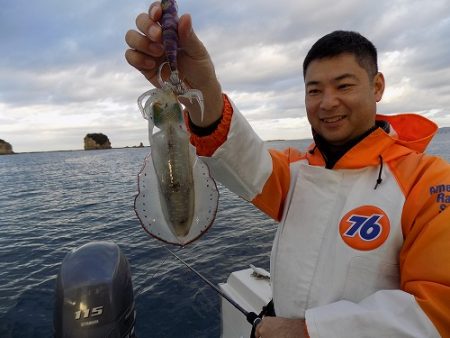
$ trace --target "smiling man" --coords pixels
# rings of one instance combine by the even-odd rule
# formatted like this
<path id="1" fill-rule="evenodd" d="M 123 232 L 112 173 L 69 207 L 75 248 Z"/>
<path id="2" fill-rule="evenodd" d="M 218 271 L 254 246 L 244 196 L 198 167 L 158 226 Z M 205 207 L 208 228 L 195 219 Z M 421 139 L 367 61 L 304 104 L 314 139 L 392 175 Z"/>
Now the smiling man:
<path id="1" fill-rule="evenodd" d="M 378 71 L 376 50 L 372 43 L 358 33 L 347 31 L 337 31 L 324 36 L 313 45 L 304 62 L 305 98 L 307 114 L 313 131 L 314 143 L 304 152 L 291 148 L 284 151 L 268 150 L 230 99 L 222 93 L 208 51 L 194 33 L 190 15 L 185 15 L 180 18 L 178 29 L 181 51 L 178 59 L 183 78 L 190 86 L 203 92 L 205 103 L 205 119 L 201 120 L 198 108 L 187 104 L 187 117 L 192 143 L 208 165 L 214 178 L 279 222 L 271 256 L 271 279 L 275 312 L 266 316 L 256 328 L 255 336 L 265 338 L 278 337 L 450 337 L 450 210 L 447 199 L 439 198 L 436 187 L 450 186 L 450 165 L 441 159 L 423 153 L 438 127 L 426 118 L 413 114 L 377 116 L 376 106 L 382 97 L 385 84 L 383 75 Z M 141 14 L 136 20 L 139 31 L 129 31 L 125 38 L 131 48 L 126 53 L 127 61 L 139 70 L 157 87 L 157 72 L 164 59 L 161 46 L 160 3 L 153 3 L 148 14 Z"/>
<path id="2" fill-rule="evenodd" d="M 332 167 L 337 159 L 349 148 L 362 138 L 375 129 L 376 103 L 381 100 L 385 86 L 383 73 L 378 72 L 376 49 L 368 40 L 356 33 L 341 31 L 337 31 L 320 39 L 309 52 L 304 61 L 303 71 L 305 82 L 305 101 L 308 119 L 311 125 L 316 143 L 322 146 L 321 150 L 329 154 L 326 158 L 328 167 Z"/>
<path id="3" fill-rule="evenodd" d="M 305 76 L 306 88 L 306 108 L 310 124 L 314 130 L 332 144 L 343 144 L 361 135 L 375 125 L 376 102 L 380 101 L 384 90 L 384 79 L 381 73 L 373 75 L 369 73 L 357 63 L 354 55 L 345 53 L 332 58 L 321 59 L 312 61 L 307 67 Z"/>

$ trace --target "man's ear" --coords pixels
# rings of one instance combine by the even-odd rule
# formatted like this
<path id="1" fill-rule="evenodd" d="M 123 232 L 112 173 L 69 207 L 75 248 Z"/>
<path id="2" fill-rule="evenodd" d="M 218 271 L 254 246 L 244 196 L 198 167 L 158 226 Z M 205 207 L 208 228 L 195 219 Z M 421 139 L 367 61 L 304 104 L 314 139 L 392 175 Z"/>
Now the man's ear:
<path id="1" fill-rule="evenodd" d="M 384 92 L 385 86 L 385 82 L 384 75 L 380 72 L 378 72 L 375 76 L 373 80 L 373 84 L 374 94 L 376 101 L 377 102 L 379 102 L 382 98 Z"/>

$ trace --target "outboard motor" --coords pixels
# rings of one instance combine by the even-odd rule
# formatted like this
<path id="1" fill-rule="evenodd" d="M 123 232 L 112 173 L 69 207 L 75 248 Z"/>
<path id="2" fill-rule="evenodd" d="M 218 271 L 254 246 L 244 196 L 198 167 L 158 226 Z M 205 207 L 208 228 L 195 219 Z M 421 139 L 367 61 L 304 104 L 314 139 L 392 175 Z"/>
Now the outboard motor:
<path id="1" fill-rule="evenodd" d="M 135 320 L 135 303 L 130 270 L 128 261 L 118 246 L 111 242 L 91 242 L 72 251 L 64 258 L 57 277 L 56 296 L 54 315 L 54 328 L 55 338 L 135 338 L 134 328 Z"/>

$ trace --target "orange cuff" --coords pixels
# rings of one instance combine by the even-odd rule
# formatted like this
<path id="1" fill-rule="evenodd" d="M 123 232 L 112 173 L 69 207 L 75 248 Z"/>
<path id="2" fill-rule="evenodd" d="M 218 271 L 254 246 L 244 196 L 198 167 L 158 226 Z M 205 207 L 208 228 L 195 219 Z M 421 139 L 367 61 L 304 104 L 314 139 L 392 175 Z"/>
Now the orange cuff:
<path id="1" fill-rule="evenodd" d="M 188 122 L 186 124 L 187 128 L 190 133 L 190 143 L 195 146 L 197 155 L 202 156 L 210 157 L 227 139 L 228 134 L 230 127 L 233 110 L 230 102 L 225 94 L 223 94 L 223 103 L 224 103 L 221 121 L 217 127 L 210 135 L 204 136 L 199 136 L 193 133 L 189 128 Z M 185 112 L 185 119 L 187 122 L 187 112 Z"/>

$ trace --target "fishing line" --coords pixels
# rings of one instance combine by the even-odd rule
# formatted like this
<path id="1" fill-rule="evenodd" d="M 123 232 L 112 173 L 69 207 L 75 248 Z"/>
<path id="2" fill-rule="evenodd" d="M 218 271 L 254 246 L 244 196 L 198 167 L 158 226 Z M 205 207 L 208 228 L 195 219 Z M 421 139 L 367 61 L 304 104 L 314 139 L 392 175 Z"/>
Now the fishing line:
<path id="1" fill-rule="evenodd" d="M 160 262 L 155 269 L 155 272 L 150 276 L 149 281 L 153 281 L 154 278 L 155 280 L 156 275 L 161 272 L 161 268 L 167 260 L 169 256 L 167 256 L 162 260 Z M 144 289 L 144 291 L 138 290 L 140 291 L 136 291 L 136 295 L 139 296 L 144 292 L 146 292 L 146 288 L 142 288 Z"/>
<path id="2" fill-rule="evenodd" d="M 151 279 L 155 278 L 155 276 L 158 275 L 156 274 L 160 272 L 160 269 L 164 264 L 168 258 L 169 257 L 165 257 L 160 263 L 157 267 L 156 270 L 150 278 Z"/>
<path id="3" fill-rule="evenodd" d="M 255 327 L 260 323 L 261 319 L 256 313 L 247 311 L 230 297 L 211 282 L 199 272 L 192 267 L 176 254 L 166 246 L 165 248 L 169 251 L 172 256 L 173 256 L 193 272 L 202 280 L 221 296 L 225 299 L 245 316 L 248 322 L 254 327 Z"/>

